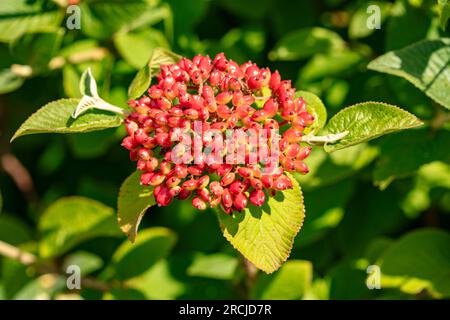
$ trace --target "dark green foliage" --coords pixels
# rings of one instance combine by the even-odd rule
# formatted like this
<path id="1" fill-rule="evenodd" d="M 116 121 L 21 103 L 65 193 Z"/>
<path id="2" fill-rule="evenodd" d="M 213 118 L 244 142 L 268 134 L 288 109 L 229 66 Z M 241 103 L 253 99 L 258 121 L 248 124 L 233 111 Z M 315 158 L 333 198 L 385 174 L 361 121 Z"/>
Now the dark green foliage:
<path id="1" fill-rule="evenodd" d="M 26 267 L 0 254 L 0 299 L 58 298 L 70 294 L 87 299 L 228 299 L 251 298 L 274 299 L 421 299 L 450 297 L 450 121 L 450 32 L 446 24 L 450 14 L 449 0 L 350 1 L 336 0 L 305 1 L 177 0 L 81 0 L 81 30 L 66 29 L 66 0 L 42 1 L 0 0 L 0 170 L 0 214 L 0 240 L 32 253 L 60 271 L 60 275 L 49 278 L 37 266 Z M 271 275 L 261 273 L 250 287 L 241 257 L 223 237 L 214 211 L 197 212 L 189 202 L 178 201 L 166 208 L 152 207 L 143 218 L 135 246 L 128 242 L 116 223 L 117 199 L 122 182 L 136 170 L 119 142 L 125 134 L 118 117 L 97 110 L 70 123 L 66 122 L 80 97 L 78 84 L 83 71 L 90 67 L 98 85 L 98 93 L 106 101 L 126 109 L 128 94 L 138 97 L 148 85 L 148 75 L 157 71 L 156 61 L 176 61 L 176 54 L 164 60 L 165 49 L 190 57 L 197 53 L 214 55 L 222 51 L 230 58 L 240 63 L 250 60 L 280 71 L 284 79 L 291 79 L 298 89 L 315 93 L 325 104 L 329 119 L 347 106 L 367 101 L 383 102 L 365 104 L 363 112 L 351 114 L 344 112 L 325 126 L 322 133 L 338 133 L 348 123 L 362 116 L 367 123 L 374 112 L 396 120 L 368 135 L 360 125 L 359 132 L 325 149 L 314 149 L 307 162 L 312 172 L 298 179 L 305 199 L 305 220 L 287 263 Z M 56 132 L 82 132 L 84 123 L 96 118 L 100 131 L 70 135 L 32 135 L 9 142 L 20 125 L 43 105 L 61 98 L 72 99 L 52 104 L 53 119 L 31 118 L 16 136 L 48 131 L 48 126 L 58 125 Z M 65 268 L 71 264 L 80 265 L 83 277 L 88 277 L 100 286 L 86 287 L 75 294 L 65 287 Z M 381 290 L 369 290 L 366 283 L 369 265 L 381 266 Z M 381 9 L 381 29 L 367 29 L 368 5 L 378 5 Z M 425 123 L 421 127 L 377 138 L 382 134 L 422 124 L 409 116 L 418 118 Z M 145 212 L 147 206 L 135 200 L 134 205 Z M 400 111 L 385 104 L 397 106 L 409 112 Z"/>

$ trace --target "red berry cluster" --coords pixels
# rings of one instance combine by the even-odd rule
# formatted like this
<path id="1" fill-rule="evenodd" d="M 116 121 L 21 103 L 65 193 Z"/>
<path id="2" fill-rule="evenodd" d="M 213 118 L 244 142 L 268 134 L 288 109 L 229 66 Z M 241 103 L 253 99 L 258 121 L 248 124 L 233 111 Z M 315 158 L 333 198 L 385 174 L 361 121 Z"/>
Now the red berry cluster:
<path id="1" fill-rule="evenodd" d="M 212 60 L 207 56 L 197 55 L 191 60 L 183 58 L 176 64 L 162 66 L 155 85 L 150 87 L 147 95 L 128 103 L 135 110 L 126 120 L 126 128 L 129 135 L 123 140 L 122 145 L 130 151 L 130 159 L 137 162 L 137 168 L 142 171 L 141 184 L 154 186 L 154 195 L 157 203 L 161 206 L 168 206 L 174 198 L 186 199 L 193 195 L 192 203 L 195 208 L 205 210 L 208 204 L 212 207 L 220 205 L 229 214 L 234 210 L 240 211 L 247 207 L 248 201 L 256 206 L 262 206 L 266 200 L 266 189 L 269 195 L 274 195 L 276 191 L 292 188 L 292 182 L 284 171 L 306 174 L 309 167 L 302 161 L 311 153 L 311 148 L 300 144 L 303 130 L 314 122 L 314 118 L 307 110 L 305 100 L 295 97 L 296 90 L 292 87 L 290 81 L 282 80 L 278 71 L 272 73 L 268 68 L 262 69 L 250 62 L 239 65 L 221 53 Z M 207 160 L 205 155 L 201 161 L 175 164 L 171 159 L 174 146 L 173 135 L 181 129 L 185 132 L 192 130 L 193 121 L 201 121 L 203 132 L 209 129 L 215 129 L 224 132 L 228 129 L 279 130 L 284 133 L 279 137 L 279 162 L 281 166 L 269 174 L 265 173 L 261 164 L 249 163 L 246 156 L 244 164 L 218 164 Z M 203 142 L 207 144 L 212 142 L 203 137 Z M 247 145 L 247 150 L 254 147 Z"/>

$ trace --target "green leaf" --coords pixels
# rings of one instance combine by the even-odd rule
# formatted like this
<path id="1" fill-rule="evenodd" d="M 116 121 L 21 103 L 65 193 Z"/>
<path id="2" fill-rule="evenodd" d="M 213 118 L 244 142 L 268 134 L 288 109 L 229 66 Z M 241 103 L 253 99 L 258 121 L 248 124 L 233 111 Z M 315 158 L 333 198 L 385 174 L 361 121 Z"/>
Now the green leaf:
<path id="1" fill-rule="evenodd" d="M 376 102 L 365 102 L 345 108 L 332 117 L 325 128 L 326 131 L 333 134 L 348 132 L 345 137 L 333 144 L 325 144 L 325 151 L 330 152 L 345 148 L 366 141 L 374 139 L 385 134 L 402 130 L 421 126 L 423 123 L 413 115 L 397 107 L 388 104 Z"/>
<path id="2" fill-rule="evenodd" d="M 149 87 L 151 83 L 151 79 L 159 70 L 161 65 L 173 64 L 180 60 L 181 56 L 162 48 L 155 48 L 152 53 L 146 65 L 137 73 L 130 86 L 128 90 L 128 94 L 131 100 L 140 97 Z"/>
<path id="3" fill-rule="evenodd" d="M 433 25 L 431 9 L 420 8 L 420 4 L 416 5 L 411 5 L 410 1 L 418 1 L 416 0 L 412 0 L 408 1 L 397 1 L 393 3 L 390 12 L 390 16 L 385 27 L 385 51 L 397 50 L 413 43 L 430 37 L 433 32 L 433 37 L 437 37 L 437 26 Z M 435 0 L 430 0 L 429 3 Z"/>
<path id="4" fill-rule="evenodd" d="M 92 74 L 92 72 L 91 68 L 87 68 L 82 74 L 80 78 L 79 86 L 80 92 L 83 96 L 85 95 L 93 97 L 97 97 L 98 96 L 98 92 L 96 80 Z M 78 116 L 74 116 L 75 119 Z"/>
<path id="5" fill-rule="evenodd" d="M 371 1 L 367 2 L 364 2 L 354 13 L 351 18 L 348 30 L 349 36 L 353 39 L 364 38 L 374 33 L 377 29 L 368 27 L 368 20 L 373 14 L 373 12 L 368 12 L 368 7 L 374 5 L 378 7 L 380 11 L 380 15 L 381 23 L 389 16 L 389 11 L 391 7 L 391 3 L 380 1 Z"/>
<path id="6" fill-rule="evenodd" d="M 267 13 L 270 7 L 270 0 L 249 0 L 245 1 L 233 0 L 219 0 L 220 5 L 224 7 L 228 11 L 235 15 L 239 16 L 246 19 L 250 18 L 253 19 L 262 19 Z"/>
<path id="7" fill-rule="evenodd" d="M 306 28 L 290 32 L 286 35 L 278 42 L 273 50 L 269 53 L 269 57 L 271 60 L 284 61 L 293 61 L 309 57 L 315 54 L 330 52 L 343 49 L 345 45 L 345 43 L 339 35 L 333 31 L 327 29 L 316 27 L 311 28 Z"/>
<path id="8" fill-rule="evenodd" d="M 13 298 L 15 300 L 51 300 L 58 291 L 62 291 L 67 288 L 66 286 L 66 282 L 63 276 L 54 274 L 47 274 L 39 277 L 26 284 Z"/>
<path id="9" fill-rule="evenodd" d="M 327 273 L 327 278 L 330 286 L 328 299 L 333 300 L 345 300 L 368 299 L 375 295 L 376 290 L 369 290 L 366 285 L 366 279 L 367 275 L 366 270 L 366 266 L 362 267 L 358 265 L 358 261 L 346 259 L 346 260 L 341 261 Z"/>
<path id="10" fill-rule="evenodd" d="M 1 188 L 0 191 L 0 215 L 2 213 L 3 207 L 3 199 L 1 191 Z"/>
<path id="11" fill-rule="evenodd" d="M 1 214 L 0 216 L 0 240 L 8 243 L 14 245 L 16 245 L 28 242 L 33 239 L 31 230 L 29 228 L 24 222 L 15 216 L 7 214 Z M 0 193 L 0 213 L 1 213 L 1 203 L 2 199 Z"/>
<path id="12" fill-rule="evenodd" d="M 354 190 L 354 182 L 348 179 L 339 183 L 323 187 L 304 193 L 305 201 L 305 207 L 308 208 L 308 218 L 306 219 L 301 232 L 297 238 L 295 246 L 297 247 L 305 246 L 321 239 L 325 236 L 327 232 L 337 227 L 343 218 L 345 211 L 345 206 L 351 195 Z"/>
<path id="13" fill-rule="evenodd" d="M 79 159 L 91 159 L 99 157 L 105 154 L 110 148 L 118 140 L 116 132 L 117 132 L 117 129 L 108 129 L 104 130 L 80 134 L 72 134 L 67 137 L 70 149 L 73 155 Z"/>
<path id="14" fill-rule="evenodd" d="M 66 64 L 63 69 L 63 86 L 65 94 L 70 98 L 80 98 L 83 96 L 80 91 L 80 84 L 81 77 L 86 70 L 91 69 L 92 77 L 98 81 L 97 87 L 97 94 L 107 96 L 111 95 L 110 86 L 111 71 L 113 66 L 113 58 L 110 54 L 104 53 L 103 48 L 96 47 L 91 50 L 91 52 L 98 52 L 98 55 L 102 55 L 104 57 L 99 61 L 88 61 L 77 64 Z M 82 51 L 80 55 L 89 54 L 89 51 Z M 75 57 L 78 53 L 74 53 Z M 88 92 L 84 91 L 85 95 Z"/>
<path id="15" fill-rule="evenodd" d="M 441 28 L 445 31 L 447 23 L 450 17 L 450 1 L 448 0 L 438 0 L 440 20 L 440 24 Z"/>
<path id="16" fill-rule="evenodd" d="M 72 115 L 80 100 L 76 99 L 63 99 L 51 102 L 41 108 L 27 119 L 16 132 L 11 140 L 12 141 L 21 136 L 42 133 L 77 133 L 101 130 L 108 128 L 117 127 L 121 125 L 122 121 L 120 117 L 101 110 L 92 110 L 82 115 L 76 119 L 72 119 Z"/>
<path id="17" fill-rule="evenodd" d="M 238 265 L 238 258 L 226 254 L 220 253 L 216 253 L 208 255 L 200 254 L 194 257 L 194 260 L 187 270 L 187 274 L 190 276 L 199 277 L 209 278 L 223 280 L 230 280 L 234 277 L 236 269 Z"/>
<path id="18" fill-rule="evenodd" d="M 450 38 L 442 38 L 441 39 L 421 41 L 399 50 L 389 52 L 374 60 L 368 65 L 369 69 L 394 75 L 406 79 L 435 101 L 447 108 L 450 109 L 450 95 L 448 94 L 450 83 Z"/>
<path id="19" fill-rule="evenodd" d="M 159 260 L 167 256 L 172 249 L 176 242 L 177 238 L 175 233 L 167 228 L 159 227 L 156 227 L 143 230 L 135 243 L 131 244 L 128 240 L 122 244 L 113 255 L 112 261 L 117 277 L 121 279 L 129 279 L 141 275 L 153 266 Z"/>
<path id="20" fill-rule="evenodd" d="M 267 273 L 271 273 L 277 270 L 287 259 L 291 251 L 294 239 L 303 224 L 304 214 L 303 196 L 300 187 L 294 178 L 290 175 L 293 185 L 293 189 L 286 190 L 282 192 L 278 192 L 275 197 L 269 197 L 267 202 L 261 207 L 256 207 L 251 205 L 241 212 L 235 212 L 231 215 L 227 215 L 221 210 L 217 210 L 220 223 L 224 236 L 241 254 L 258 268 Z"/>
<path id="21" fill-rule="evenodd" d="M 307 105 L 307 109 L 315 118 L 315 122 L 311 128 L 312 132 L 316 133 L 322 128 L 323 128 L 326 122 L 327 118 L 327 112 L 325 107 L 323 103 L 319 97 L 314 94 L 310 92 L 304 91 L 297 91 L 296 97 L 302 97 L 305 101 Z"/>
<path id="22" fill-rule="evenodd" d="M 293 174 L 297 179 L 305 190 L 312 189 L 319 187 L 327 186 L 352 176 L 354 174 L 371 163 L 377 156 L 379 152 L 376 147 L 365 144 L 358 144 L 345 149 L 330 153 L 326 153 L 323 149 L 315 148 L 310 155 L 305 161 L 310 169 L 310 171 L 307 175 Z"/>
<path id="23" fill-rule="evenodd" d="M 96 201 L 80 197 L 67 197 L 54 202 L 43 214 L 40 219 L 38 228 L 42 236 L 39 245 L 39 251 L 42 257 L 46 258 L 53 257 L 65 252 L 81 242 L 95 237 L 114 236 L 120 236 L 120 231 L 114 219 L 114 210 Z"/>
<path id="24" fill-rule="evenodd" d="M 79 267 L 82 276 L 85 276 L 93 272 L 98 270 L 103 267 L 103 263 L 102 259 L 98 256 L 92 253 L 82 251 L 78 251 L 72 254 L 71 254 L 64 259 L 63 270 L 67 270 L 68 266 L 74 265 Z"/>
<path id="25" fill-rule="evenodd" d="M 0 71 L 0 95 L 8 93 L 16 90 L 20 88 L 23 84 L 25 80 L 23 77 L 19 76 L 10 69 L 12 68 L 8 68 Z"/>
<path id="26" fill-rule="evenodd" d="M 381 269 L 381 283 L 382 287 L 398 287 L 402 291 L 411 294 L 419 294 L 425 289 L 429 291 L 434 297 L 450 297 L 450 233 L 441 230 L 431 229 L 423 229 L 410 232 L 401 238 L 388 248 L 382 255 L 378 263 Z"/>
<path id="27" fill-rule="evenodd" d="M 444 130 L 440 130 L 436 132 L 431 132 L 428 130 L 424 129 L 408 132 L 404 132 L 388 137 L 381 142 L 380 146 L 381 152 L 373 173 L 374 181 L 381 189 L 385 189 L 395 178 L 402 178 L 411 175 L 423 165 L 435 161 L 440 161 L 450 163 L 450 152 L 448 148 L 448 141 L 450 141 L 450 131 Z"/>
<path id="28" fill-rule="evenodd" d="M 362 56 L 357 52 L 346 50 L 341 50 L 339 51 L 335 51 L 325 54 L 317 54 L 300 70 L 299 77 L 299 81 L 309 83 L 331 76 L 341 77 L 355 70 L 364 61 Z"/>
<path id="29" fill-rule="evenodd" d="M 81 3 L 80 8 L 82 13 L 81 26 L 81 31 L 90 38 L 106 39 L 123 28 L 130 26 L 148 12 L 153 10 L 153 6 L 148 1 L 142 0 L 117 0 L 113 1 L 105 0 L 98 0 L 94 1 Z"/>
<path id="30" fill-rule="evenodd" d="M 143 186 L 140 183 L 140 172 L 136 171 L 125 180 L 121 186 L 118 199 L 118 222 L 121 229 L 128 237 L 131 242 L 135 241 L 137 234 L 137 230 L 143 216 L 148 208 L 156 204 L 153 194 L 153 187 Z"/>
<path id="31" fill-rule="evenodd" d="M 170 265 L 166 259 L 159 261 L 151 268 L 141 276 L 130 279 L 126 281 L 127 287 L 138 291 L 147 299 L 173 300 L 185 293 L 188 282 L 184 282 L 180 280 L 172 273 L 173 265 Z"/>
<path id="32" fill-rule="evenodd" d="M 24 6 L 23 4 L 26 0 L 2 0 L 2 6 L 4 2 L 10 8 L 7 10 L 3 10 L 4 8 L 0 7 L 0 42 L 11 42 L 28 32 L 51 31 L 56 31 L 61 23 L 64 16 L 63 11 L 50 11 L 44 12 L 36 6 Z"/>
<path id="33" fill-rule="evenodd" d="M 345 213 L 343 218 L 336 229 L 337 233 L 337 242 L 342 252 L 348 256 L 357 257 L 364 253 L 365 249 L 372 239 L 378 236 L 396 231 L 405 226 L 408 221 L 401 209 L 398 203 L 398 194 L 391 192 L 383 192 L 373 187 L 369 184 L 360 184 L 347 203 Z"/>
<path id="34" fill-rule="evenodd" d="M 59 29 L 56 31 L 26 33 L 14 41 L 10 46 L 11 53 L 14 57 L 16 63 L 18 64 L 30 66 L 32 69 L 32 74 L 35 75 L 43 71 L 48 70 L 49 63 L 59 50 L 60 49 L 64 34 L 64 29 Z"/>
<path id="35" fill-rule="evenodd" d="M 313 276 L 313 268 L 311 262 L 299 260 L 289 260 L 275 273 L 270 275 L 260 274 L 251 292 L 252 299 L 275 300 L 297 300 L 302 298 L 305 293 L 310 289 Z"/>
<path id="36" fill-rule="evenodd" d="M 131 65 L 137 69 L 142 68 L 148 60 L 148 58 L 154 49 L 158 47 L 169 48 L 169 44 L 163 34 L 159 30 L 153 29 L 147 29 L 137 32 L 127 32 L 117 33 L 114 38 L 114 43 L 121 56 Z"/>
<path id="37" fill-rule="evenodd" d="M 413 184 L 401 201 L 401 207 L 407 217 L 414 219 L 419 217 L 422 213 L 426 211 L 432 206 L 434 206 L 434 198 L 436 198 L 435 194 L 439 194 L 439 188 L 443 191 L 450 190 L 450 165 L 448 165 L 449 161 L 444 162 L 434 161 L 421 166 L 413 178 Z"/>

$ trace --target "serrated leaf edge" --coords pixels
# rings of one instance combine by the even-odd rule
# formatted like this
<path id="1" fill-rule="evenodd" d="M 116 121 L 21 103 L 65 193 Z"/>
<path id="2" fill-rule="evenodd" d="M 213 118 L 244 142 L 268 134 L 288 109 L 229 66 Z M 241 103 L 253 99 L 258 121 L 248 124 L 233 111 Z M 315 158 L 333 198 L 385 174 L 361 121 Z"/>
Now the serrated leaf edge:
<path id="1" fill-rule="evenodd" d="M 296 237 L 300 231 L 304 223 L 306 216 L 306 212 L 304 202 L 304 198 L 302 190 L 297 180 L 291 175 L 287 173 L 293 184 L 297 184 L 298 187 L 301 194 L 301 206 L 302 210 L 301 215 L 302 213 L 303 219 L 298 224 L 294 226 L 295 234 L 289 244 L 289 250 L 285 258 L 280 261 L 278 265 L 274 265 L 272 269 L 268 269 L 261 266 L 255 264 L 247 258 L 244 254 L 232 241 L 233 237 L 228 234 L 224 232 L 224 227 L 218 218 L 222 233 L 225 238 L 233 247 L 235 249 L 244 257 L 250 262 L 256 266 L 260 270 L 261 270 L 267 274 L 270 274 L 276 271 L 286 262 L 290 255 L 292 251 L 294 243 Z M 218 214 L 227 214 L 219 207 L 215 209 L 218 211 Z"/>
<path id="2" fill-rule="evenodd" d="M 400 129 L 399 130 L 403 130 L 420 127 L 424 124 L 418 117 L 411 113 L 397 106 L 382 102 L 368 101 L 364 102 L 361 102 L 347 107 L 342 109 L 331 118 L 325 126 L 324 128 L 328 133 L 327 127 L 332 119 L 339 115 L 341 113 L 351 108 L 357 107 L 361 105 L 368 104 L 373 103 L 371 104 L 376 104 L 394 108 L 399 110 L 405 113 L 410 116 L 413 116 L 416 120 L 416 124 L 411 125 Z M 358 144 L 368 140 L 360 139 L 355 142 L 339 148 L 331 149 L 326 148 L 329 146 L 333 146 L 333 144 L 326 143 L 324 146 L 324 150 L 329 153 L 336 151 Z M 371 140 L 375 139 L 385 134 L 392 133 L 398 130 L 387 130 L 381 134 L 375 135 L 369 139 Z"/>
<path id="3" fill-rule="evenodd" d="M 43 111 L 41 110 L 52 103 L 69 102 L 73 103 L 81 101 L 80 99 L 64 98 L 65 99 L 60 99 L 52 101 L 46 104 L 37 110 L 26 119 L 15 133 L 11 139 L 10 143 L 22 136 L 40 133 L 45 133 L 48 131 L 36 130 L 26 130 L 22 128 L 27 122 L 31 118 L 36 115 Z M 78 127 L 79 129 L 78 133 L 95 131 L 104 129 L 104 126 L 95 126 L 96 122 L 89 122 L 91 123 Z M 68 132 L 66 127 L 63 128 L 52 128 L 51 132 L 48 133 L 72 133 Z M 121 125 L 123 121 L 122 119 L 118 118 L 118 122 L 117 125 L 110 127 L 117 127 Z M 90 130 L 82 131 L 83 128 L 88 128 Z M 77 132 L 72 132 L 75 133 Z"/>

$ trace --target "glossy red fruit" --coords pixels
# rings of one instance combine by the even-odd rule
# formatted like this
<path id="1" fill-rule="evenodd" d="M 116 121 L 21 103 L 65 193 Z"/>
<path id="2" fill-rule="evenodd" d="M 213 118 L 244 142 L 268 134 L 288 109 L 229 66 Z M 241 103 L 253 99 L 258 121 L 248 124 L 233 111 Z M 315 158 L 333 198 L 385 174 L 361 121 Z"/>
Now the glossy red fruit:
<path id="1" fill-rule="evenodd" d="M 225 208 L 231 208 L 233 204 L 233 199 L 231 194 L 228 188 L 224 189 L 222 196 L 222 203 Z"/>
<path id="2" fill-rule="evenodd" d="M 222 186 L 221 186 L 219 182 L 215 181 L 214 181 L 209 184 L 210 189 L 211 193 L 216 197 L 220 197 L 223 194 L 224 190 Z"/>
<path id="3" fill-rule="evenodd" d="M 207 208 L 207 203 L 200 197 L 194 197 L 192 200 L 192 204 L 196 209 L 201 210 L 206 210 Z"/>
<path id="4" fill-rule="evenodd" d="M 252 62 L 246 62 L 240 66 L 220 52 L 214 59 L 198 54 L 193 59 L 181 58 L 179 62 L 161 66 L 156 83 L 149 88 L 147 94 L 128 103 L 133 112 L 124 120 L 127 136 L 121 143 L 129 152 L 130 159 L 137 162 L 136 166 L 141 172 L 141 184 L 154 186 L 153 192 L 157 203 L 161 206 L 170 204 L 173 198 L 187 199 L 194 193 L 193 205 L 201 209 L 221 205 L 226 213 L 231 214 L 233 210 L 241 210 L 246 207 L 248 201 L 260 207 L 266 200 L 266 191 L 273 197 L 277 191 L 292 187 L 292 183 L 283 171 L 296 171 L 304 175 L 309 170 L 303 160 L 309 156 L 311 147 L 300 146 L 303 130 L 314 123 L 314 117 L 307 112 L 307 105 L 301 97 L 296 97 L 296 91 L 289 80 L 282 80 L 278 71 L 272 72 L 267 68 L 260 68 Z M 238 129 L 249 135 L 239 138 L 236 134 L 223 148 L 219 148 L 219 156 L 223 157 L 236 151 L 234 144 L 239 142 L 244 155 L 240 158 L 241 162 L 224 164 L 216 159 L 212 153 L 198 154 L 197 142 L 199 138 L 202 147 L 210 147 L 223 140 L 216 136 L 207 134 L 211 128 L 223 138 L 227 129 Z M 279 135 L 278 130 L 283 132 L 277 148 L 280 159 L 269 159 L 273 147 L 270 142 Z M 191 139 L 193 131 L 200 124 L 201 133 Z M 254 101 L 266 99 L 262 106 Z M 210 182 L 212 176 L 221 180 Z M 268 141 L 264 139 L 261 133 L 267 134 Z M 256 151 L 256 158 L 252 155 Z"/>
<path id="5" fill-rule="evenodd" d="M 258 189 L 251 191 L 249 199 L 252 204 L 256 206 L 261 206 L 265 203 L 265 199 L 266 199 L 264 191 Z"/>
<path id="6" fill-rule="evenodd" d="M 220 181 L 221 186 L 225 187 L 226 186 L 230 185 L 235 179 L 235 173 L 231 172 L 225 174 Z"/>
<path id="7" fill-rule="evenodd" d="M 248 200 L 245 194 L 243 193 L 238 193 L 234 198 L 233 203 L 234 207 L 237 211 L 241 211 L 247 207 L 248 201 Z"/>

